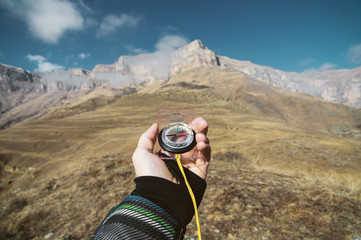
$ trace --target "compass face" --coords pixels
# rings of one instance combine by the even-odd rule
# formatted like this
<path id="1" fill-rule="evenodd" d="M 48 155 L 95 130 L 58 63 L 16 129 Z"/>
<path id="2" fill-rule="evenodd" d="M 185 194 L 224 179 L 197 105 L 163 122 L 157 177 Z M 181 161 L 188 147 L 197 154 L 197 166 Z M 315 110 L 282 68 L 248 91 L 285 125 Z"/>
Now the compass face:
<path id="1" fill-rule="evenodd" d="M 184 123 L 172 123 L 161 130 L 159 134 L 158 139 L 160 146 L 165 150 L 171 153 L 184 153 L 190 151 L 196 145 L 195 134 L 194 130 Z"/>

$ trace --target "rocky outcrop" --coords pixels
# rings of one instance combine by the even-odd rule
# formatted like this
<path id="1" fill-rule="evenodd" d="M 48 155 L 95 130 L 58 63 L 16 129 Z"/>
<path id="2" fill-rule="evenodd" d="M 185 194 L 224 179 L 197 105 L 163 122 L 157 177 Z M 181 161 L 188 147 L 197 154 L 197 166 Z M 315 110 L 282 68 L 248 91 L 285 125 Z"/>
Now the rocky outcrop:
<path id="1" fill-rule="evenodd" d="M 8 127 L 38 115 L 40 116 L 45 113 L 48 108 L 61 103 L 62 99 L 66 99 L 71 96 L 76 96 L 78 92 L 86 91 L 90 91 L 102 84 L 93 81 L 90 77 L 90 72 L 82 69 L 70 69 L 67 71 L 59 70 L 43 74 L 29 72 L 23 69 L 0 64 L 0 129 Z"/>
<path id="2" fill-rule="evenodd" d="M 215 53 L 204 46 L 200 40 L 195 40 L 189 44 L 184 47 L 177 50 L 172 53 L 171 57 L 172 63 L 170 69 L 170 74 L 172 75 L 179 72 L 187 70 L 191 68 L 203 67 L 214 66 L 218 66 L 220 65 L 218 57 Z"/>
<path id="3" fill-rule="evenodd" d="M 25 95 L 32 93 L 37 93 L 44 92 L 44 86 L 41 84 L 40 79 L 41 75 L 37 73 L 32 73 L 22 69 L 5 65 L 0 64 L 0 113 L 3 114 L 15 106 L 26 100 Z"/>
<path id="4" fill-rule="evenodd" d="M 335 103 L 340 103 L 356 107 L 361 108 L 361 67 L 353 69 L 332 70 L 323 72 L 303 73 L 286 72 L 274 69 L 270 67 L 262 66 L 246 61 L 241 61 L 232 59 L 225 57 L 219 57 L 221 65 L 226 68 L 227 68 L 242 72 L 258 80 L 279 88 L 290 91 L 309 94 L 316 97 Z"/>
<path id="5" fill-rule="evenodd" d="M 168 80 L 172 75 L 191 68 L 206 66 L 215 66 L 219 65 L 219 61 L 217 55 L 212 51 L 205 47 L 200 40 L 196 40 L 183 47 L 175 50 L 159 50 L 153 53 L 146 54 L 142 54 L 135 56 L 121 56 L 116 63 L 109 65 L 96 65 L 91 74 L 91 78 L 106 81 L 110 81 L 113 85 L 122 86 L 132 84 L 138 85 L 143 83 L 152 82 L 156 80 Z"/>

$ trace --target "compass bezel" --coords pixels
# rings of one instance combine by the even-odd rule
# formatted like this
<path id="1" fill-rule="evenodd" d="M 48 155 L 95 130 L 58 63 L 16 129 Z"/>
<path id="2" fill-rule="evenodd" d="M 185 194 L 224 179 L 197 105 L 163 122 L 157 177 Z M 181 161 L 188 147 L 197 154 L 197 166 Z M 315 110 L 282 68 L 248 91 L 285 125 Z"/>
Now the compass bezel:
<path id="1" fill-rule="evenodd" d="M 177 123 L 172 123 L 161 130 L 158 136 L 158 141 L 161 148 L 171 153 L 184 153 L 189 151 L 193 149 L 196 145 L 196 137 L 195 139 L 196 134 L 194 130 L 186 124 L 185 123 L 175 122 Z M 172 144 L 172 142 L 168 140 L 166 135 L 171 129 L 176 128 L 179 127 L 187 132 L 188 132 L 187 137 L 192 139 L 188 140 L 186 146 L 182 146 L 178 147 Z"/>

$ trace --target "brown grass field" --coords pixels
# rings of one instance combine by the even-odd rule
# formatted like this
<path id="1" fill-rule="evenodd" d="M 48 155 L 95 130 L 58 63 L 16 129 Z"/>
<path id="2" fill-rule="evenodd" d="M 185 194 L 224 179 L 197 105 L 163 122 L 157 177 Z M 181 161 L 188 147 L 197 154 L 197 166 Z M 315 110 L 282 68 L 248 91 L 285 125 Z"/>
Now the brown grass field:
<path id="1" fill-rule="evenodd" d="M 0 131 L 1 190 L 0 239 L 45 239 L 84 239 L 90 236 L 110 209 L 134 189 L 134 171 L 130 160 L 140 134 L 158 119 L 158 108 L 182 108 L 193 109 L 210 123 L 208 135 L 211 142 L 213 156 L 207 179 L 208 187 L 199 211 L 203 239 L 361 239 L 361 144 L 359 120 L 348 118 L 345 114 L 352 112 L 361 115 L 360 111 L 342 106 L 320 102 L 307 104 L 299 101 L 302 97 L 288 97 L 274 101 L 288 101 L 285 106 L 292 104 L 301 118 L 287 109 L 282 112 L 282 105 L 276 107 L 266 104 L 270 95 L 264 94 L 258 97 L 250 91 L 250 84 L 244 86 L 245 93 L 237 96 L 221 95 L 214 90 L 200 88 L 196 90 L 181 88 L 174 85 L 155 92 L 148 91 L 119 97 L 100 97 L 72 107 L 58 109 L 44 118 Z M 194 219 L 188 227 L 186 239 L 196 239 L 196 225 Z M 187 83 L 196 86 L 203 84 L 194 77 Z M 315 119 L 315 110 L 319 121 L 308 124 L 307 119 Z M 314 105 L 320 105 L 322 110 L 315 109 Z M 329 111 L 325 116 L 322 111 Z"/>

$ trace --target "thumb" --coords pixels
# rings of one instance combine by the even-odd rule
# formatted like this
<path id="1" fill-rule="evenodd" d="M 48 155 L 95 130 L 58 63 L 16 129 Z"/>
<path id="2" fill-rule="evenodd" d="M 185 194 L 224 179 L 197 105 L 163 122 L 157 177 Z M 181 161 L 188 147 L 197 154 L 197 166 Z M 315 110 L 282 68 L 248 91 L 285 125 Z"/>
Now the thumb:
<path id="1" fill-rule="evenodd" d="M 142 134 L 139 140 L 137 148 L 139 150 L 145 150 L 149 152 L 153 152 L 154 146 L 156 142 L 158 134 L 158 126 L 155 122 L 147 131 Z"/>

